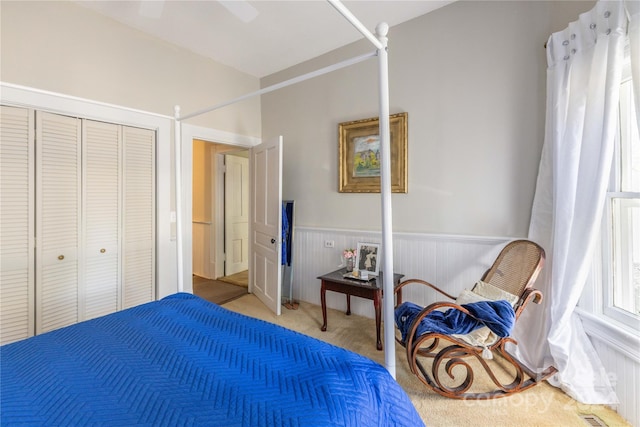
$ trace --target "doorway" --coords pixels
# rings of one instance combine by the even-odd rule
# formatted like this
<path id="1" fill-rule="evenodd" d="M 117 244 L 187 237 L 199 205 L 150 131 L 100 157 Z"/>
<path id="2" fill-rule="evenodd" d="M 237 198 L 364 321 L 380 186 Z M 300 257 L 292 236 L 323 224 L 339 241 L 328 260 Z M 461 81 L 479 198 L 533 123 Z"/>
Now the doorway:
<path id="1" fill-rule="evenodd" d="M 220 304 L 248 293 L 248 261 L 243 265 L 240 261 L 248 259 L 248 218 L 248 208 L 247 203 L 242 204 L 242 197 L 248 197 L 248 179 L 248 165 L 249 149 L 195 139 L 193 143 L 192 210 L 193 258 L 192 264 L 194 293 L 204 298 Z M 230 171 L 227 163 L 234 163 Z M 238 171 L 237 163 L 243 165 Z"/>

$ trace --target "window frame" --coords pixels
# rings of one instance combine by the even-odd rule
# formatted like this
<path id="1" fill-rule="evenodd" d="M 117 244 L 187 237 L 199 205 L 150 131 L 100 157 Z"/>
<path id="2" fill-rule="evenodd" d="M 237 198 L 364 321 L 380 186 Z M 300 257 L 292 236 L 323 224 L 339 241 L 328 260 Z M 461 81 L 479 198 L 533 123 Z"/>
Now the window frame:
<path id="1" fill-rule="evenodd" d="M 615 240 L 616 233 L 615 228 L 618 223 L 614 217 L 614 200 L 621 199 L 640 200 L 640 192 L 622 191 L 623 173 L 622 133 L 627 131 L 623 129 L 622 117 L 619 112 L 619 125 L 615 140 L 614 157 L 612 162 L 610 178 L 606 197 L 604 213 L 602 223 L 602 303 L 602 311 L 605 316 L 640 332 L 640 315 L 628 311 L 615 305 L 614 291 L 616 286 L 615 280 L 616 266 L 614 261 L 615 249 L 618 244 Z M 625 48 L 625 63 L 621 85 L 631 80 L 629 47 L 628 42 Z M 632 116 L 632 110 L 628 114 Z M 630 101 L 633 102 L 633 96 Z"/>
<path id="2" fill-rule="evenodd" d="M 606 209 L 605 213 L 606 217 L 603 221 L 605 224 L 603 236 L 602 254 L 603 296 L 603 314 L 621 323 L 638 330 L 640 329 L 640 315 L 632 313 L 615 305 L 614 292 L 616 284 L 614 280 L 615 267 L 613 251 L 615 247 L 614 234 L 613 201 L 615 198 L 628 199 L 639 199 L 640 193 L 622 192 L 608 192 L 606 200 Z"/>

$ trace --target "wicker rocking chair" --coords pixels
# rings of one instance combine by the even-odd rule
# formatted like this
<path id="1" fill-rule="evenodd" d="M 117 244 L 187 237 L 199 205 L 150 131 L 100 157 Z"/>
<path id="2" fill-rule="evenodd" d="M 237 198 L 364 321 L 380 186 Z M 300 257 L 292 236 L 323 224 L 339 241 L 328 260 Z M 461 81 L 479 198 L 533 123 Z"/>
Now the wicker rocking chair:
<path id="1" fill-rule="evenodd" d="M 460 298 L 463 294 L 457 299 L 427 282 L 419 279 L 410 279 L 399 284 L 395 291 L 400 305 L 402 293 L 397 292 L 409 284 L 425 285 L 457 302 L 439 302 L 431 304 L 420 311 L 410 325 L 404 343 L 398 333 L 395 340 L 406 349 L 407 360 L 411 370 L 426 386 L 446 397 L 461 399 L 492 399 L 506 396 L 529 389 L 558 371 L 552 366 L 537 374 L 528 369 L 504 348 L 507 343 L 518 344 L 511 336 L 499 338 L 485 327 L 480 336 L 489 336 L 481 343 L 478 335 L 472 337 L 431 332 L 416 336 L 416 331 L 421 321 L 434 310 L 455 308 L 473 317 L 461 304 L 470 302 Z M 543 266 L 545 257 L 543 248 L 529 240 L 517 240 L 506 245 L 490 268 L 472 290 L 482 295 L 478 300 L 510 299 L 516 320 L 529 302 L 541 303 L 542 293 L 531 287 Z M 473 372 L 485 370 L 480 382 Z"/>

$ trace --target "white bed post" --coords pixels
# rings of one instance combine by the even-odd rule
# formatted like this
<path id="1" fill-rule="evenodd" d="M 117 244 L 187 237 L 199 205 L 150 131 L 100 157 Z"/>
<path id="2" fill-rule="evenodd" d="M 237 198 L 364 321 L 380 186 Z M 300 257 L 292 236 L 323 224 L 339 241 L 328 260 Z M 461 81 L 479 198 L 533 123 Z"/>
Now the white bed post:
<path id="1" fill-rule="evenodd" d="M 389 28 L 388 24 L 383 22 L 376 26 L 376 37 L 338 0 L 326 0 L 377 48 L 379 63 L 379 127 L 381 151 L 382 245 L 384 260 L 382 270 L 385 278 L 383 288 L 386 298 L 383 298 L 385 358 L 385 366 L 394 379 L 396 376 L 395 343 L 393 245 L 391 189 L 391 162 L 389 114 L 389 91 L 388 76 L 387 35 Z M 181 157 L 181 134 L 180 121 L 206 112 L 211 111 L 247 98 L 265 93 L 360 62 L 371 55 L 362 56 L 274 85 L 235 99 L 185 116 L 180 119 L 180 106 L 175 106 L 175 151 L 176 195 L 176 235 L 178 279 L 178 290 L 183 292 L 182 208 Z"/>
<path id="2" fill-rule="evenodd" d="M 388 24 L 383 22 L 378 24 L 375 37 L 339 0 L 326 0 L 377 48 L 379 62 L 379 127 L 381 151 L 381 189 L 382 211 L 382 247 L 384 259 L 382 269 L 384 276 L 383 291 L 386 296 L 383 300 L 384 341 L 385 357 L 385 367 L 395 380 L 396 374 L 395 344 L 394 299 L 393 245 L 392 222 L 390 148 L 389 103 L 387 36 L 389 28 Z"/>
<path id="3" fill-rule="evenodd" d="M 395 380 L 396 374 L 395 344 L 394 301 L 393 241 L 392 224 L 391 175 L 390 125 L 389 120 L 389 95 L 388 72 L 387 35 L 389 28 L 387 23 L 381 22 L 376 28 L 376 34 L 382 46 L 378 51 L 379 65 L 379 126 L 381 149 L 381 183 L 382 217 L 383 276 L 383 291 L 384 295 L 383 302 L 384 331 L 385 366 Z"/>
<path id="4" fill-rule="evenodd" d="M 181 154 L 181 131 L 180 106 L 176 105 L 174 108 L 174 115 L 175 119 L 174 126 L 174 146 L 175 168 L 175 192 L 176 226 L 176 240 L 178 292 L 184 292 L 183 267 L 182 228 L 182 187 Z"/>

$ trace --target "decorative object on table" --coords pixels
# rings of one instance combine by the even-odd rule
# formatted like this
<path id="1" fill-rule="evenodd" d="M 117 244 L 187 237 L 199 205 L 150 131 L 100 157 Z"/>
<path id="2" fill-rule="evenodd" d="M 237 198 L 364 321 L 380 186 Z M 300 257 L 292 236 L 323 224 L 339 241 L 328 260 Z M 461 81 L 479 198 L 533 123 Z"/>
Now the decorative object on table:
<path id="1" fill-rule="evenodd" d="M 351 273 L 354 269 L 356 256 L 357 254 L 356 249 L 348 248 L 350 249 L 345 249 L 343 252 L 343 256 L 345 260 L 346 266 L 346 271 Z"/>
<path id="2" fill-rule="evenodd" d="M 372 282 L 376 280 L 376 276 L 369 276 L 368 274 L 364 274 L 355 268 L 354 270 L 350 272 L 344 273 L 342 277 L 346 279 L 350 279 L 359 281 L 364 283 L 368 282 Z"/>
<path id="3" fill-rule="evenodd" d="M 339 192 L 348 193 L 380 193 L 380 152 L 379 121 L 378 117 L 368 119 L 339 123 Z M 407 156 L 408 138 L 407 123 L 408 113 L 390 114 L 391 183 L 393 193 L 408 193 Z"/>
<path id="4" fill-rule="evenodd" d="M 358 243 L 357 246 L 356 268 L 359 270 L 361 275 L 370 276 L 378 276 L 380 263 L 379 260 L 380 248 L 380 244 L 376 243 Z"/>

